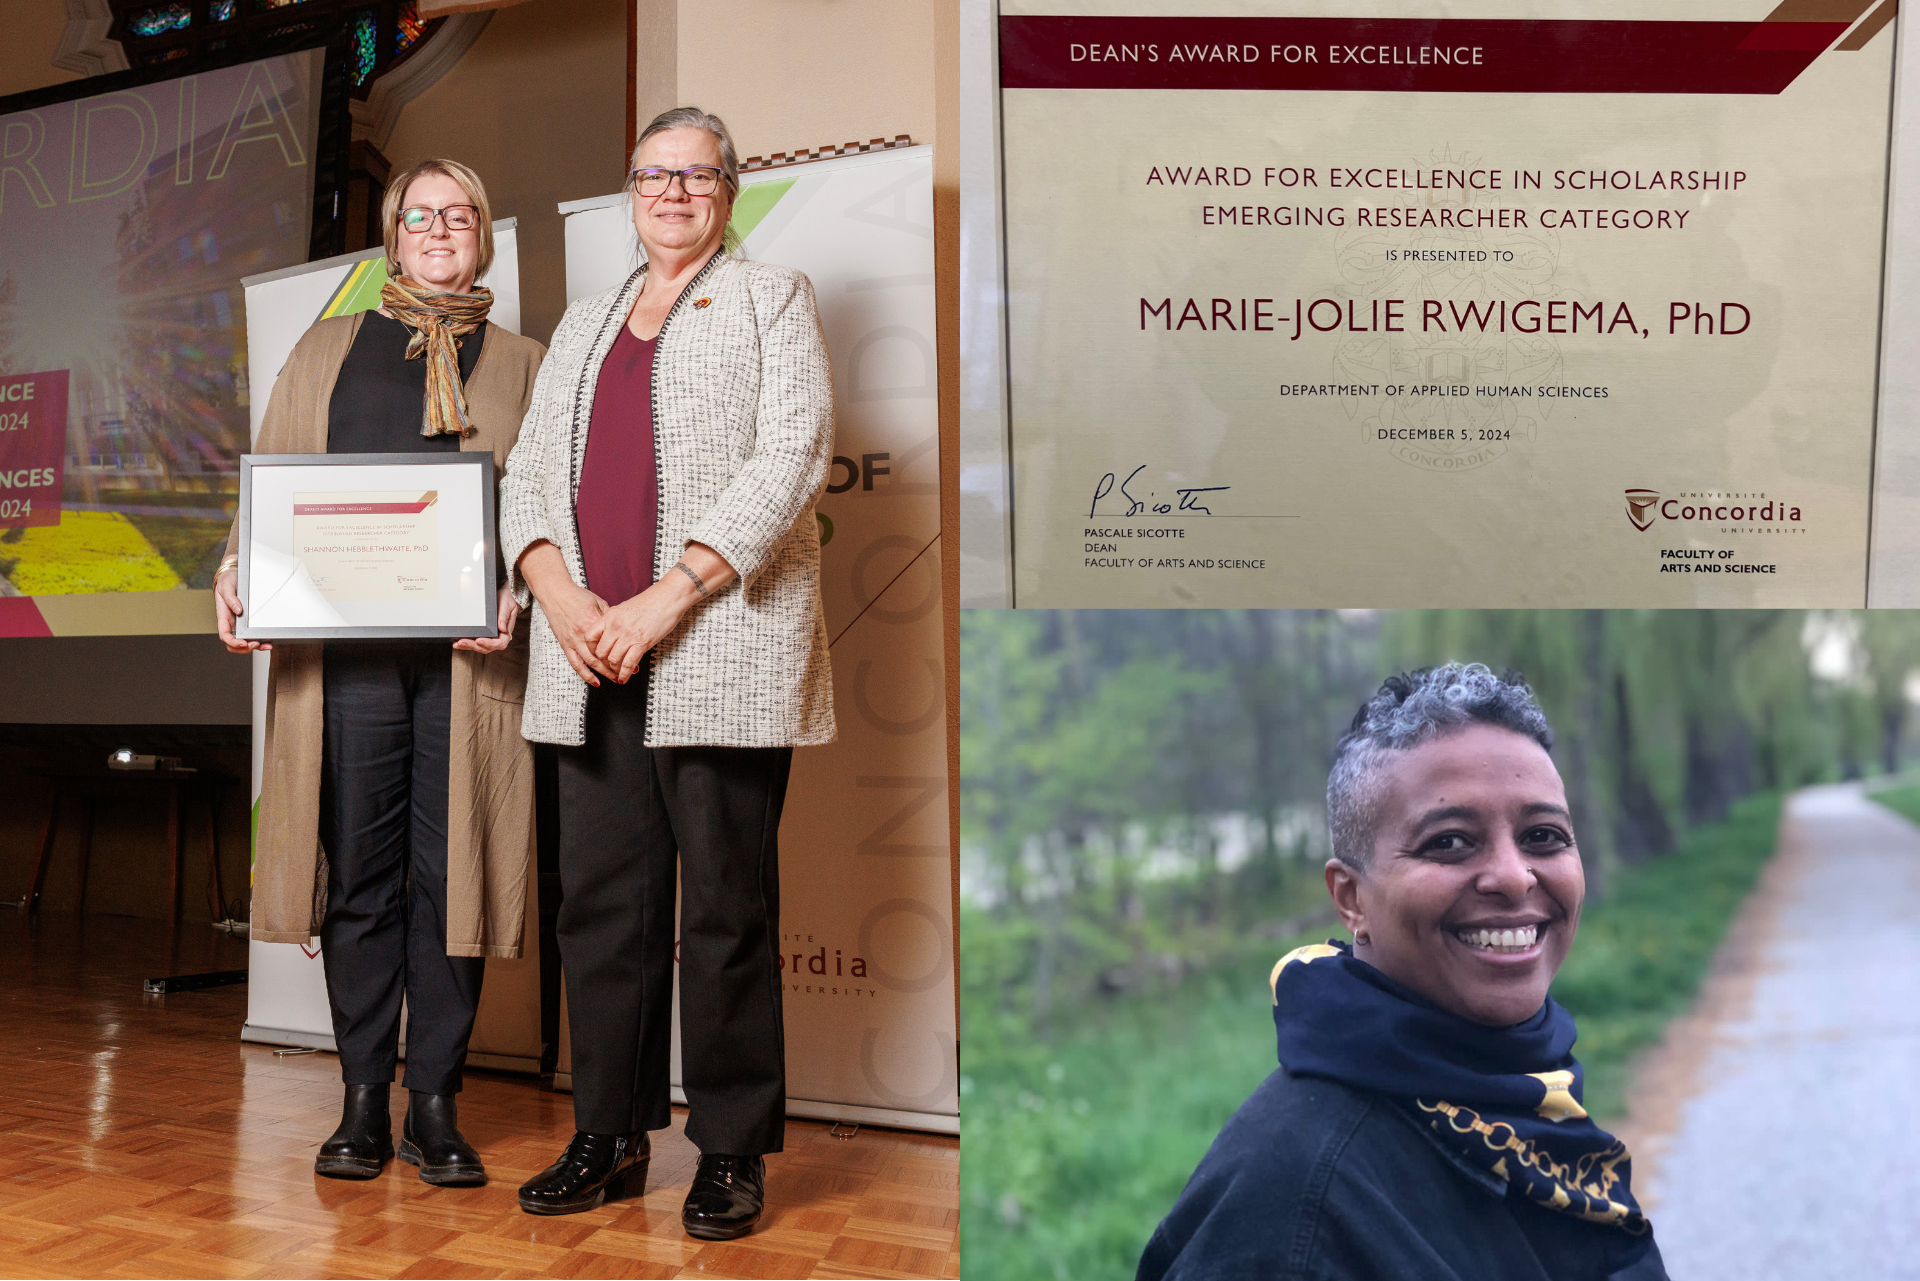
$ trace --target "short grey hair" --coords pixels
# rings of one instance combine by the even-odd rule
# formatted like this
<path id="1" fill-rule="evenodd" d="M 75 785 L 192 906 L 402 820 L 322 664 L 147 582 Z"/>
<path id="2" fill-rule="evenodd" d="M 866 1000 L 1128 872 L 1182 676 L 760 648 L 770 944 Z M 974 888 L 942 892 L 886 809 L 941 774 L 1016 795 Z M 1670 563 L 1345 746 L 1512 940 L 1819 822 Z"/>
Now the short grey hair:
<path id="1" fill-rule="evenodd" d="M 735 145 L 727 127 L 720 118 L 697 107 L 683 106 L 670 109 L 658 115 L 640 132 L 628 162 L 629 175 L 636 166 L 639 149 L 654 135 L 678 128 L 695 128 L 707 131 L 718 140 L 724 173 L 729 186 L 737 194 L 739 187 L 739 164 Z"/>
<path id="2" fill-rule="evenodd" d="M 1496 673 L 1482 663 L 1449 663 L 1389 677 L 1357 712 L 1347 732 L 1339 739 L 1327 787 L 1327 810 L 1333 856 L 1356 871 L 1365 871 L 1371 859 L 1379 788 L 1377 778 L 1390 753 L 1404 751 L 1469 725 L 1486 724 L 1516 732 L 1551 751 L 1553 733 L 1530 687 L 1517 671 Z"/>

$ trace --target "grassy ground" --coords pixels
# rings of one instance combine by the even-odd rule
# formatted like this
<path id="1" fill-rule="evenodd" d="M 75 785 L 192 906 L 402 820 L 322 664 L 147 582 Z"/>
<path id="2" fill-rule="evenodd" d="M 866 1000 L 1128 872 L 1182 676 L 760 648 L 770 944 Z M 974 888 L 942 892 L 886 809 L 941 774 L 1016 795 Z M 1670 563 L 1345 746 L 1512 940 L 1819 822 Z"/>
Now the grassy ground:
<path id="1" fill-rule="evenodd" d="M 1868 793 L 1869 799 L 1892 810 L 1912 822 L 1920 823 L 1920 784 L 1911 784 L 1906 786 Z"/>
<path id="2" fill-rule="evenodd" d="M 1115 998 L 1084 1010 L 1047 1040 L 1022 1030 L 996 1004 L 996 993 L 973 981 L 963 990 L 966 1034 L 963 1062 L 963 1266 L 967 1278 L 1020 1281 L 1030 1278 L 1124 1278 L 1132 1275 L 1140 1250 L 1223 1122 L 1275 1065 L 1274 1039 L 1266 981 L 1273 960 L 1296 944 L 1325 938 L 1325 932 L 1262 944 L 1164 996 Z M 1725 822 L 1695 832 L 1674 855 L 1618 874 L 1607 901 L 1590 909 L 1553 992 L 1578 1018 L 1589 1108 L 1603 1124 L 1621 1112 L 1631 1057 L 1651 1042 L 1694 995 L 1730 919 L 1773 850 L 1780 800 L 1769 795 L 1744 801 Z M 975 911 L 962 915 L 964 951 L 994 951 L 1001 927 Z"/>
<path id="3" fill-rule="evenodd" d="M 165 590 L 181 586 L 181 579 L 164 556 L 126 516 L 115 513 L 63 511 L 58 525 L 9 530 L 0 540 L 0 570 L 23 595 Z"/>
<path id="4" fill-rule="evenodd" d="M 211 587 L 212 573 L 223 553 L 231 521 L 216 511 L 208 517 L 148 516 L 138 515 L 127 518 L 162 558 L 177 577 L 192 588 Z"/>

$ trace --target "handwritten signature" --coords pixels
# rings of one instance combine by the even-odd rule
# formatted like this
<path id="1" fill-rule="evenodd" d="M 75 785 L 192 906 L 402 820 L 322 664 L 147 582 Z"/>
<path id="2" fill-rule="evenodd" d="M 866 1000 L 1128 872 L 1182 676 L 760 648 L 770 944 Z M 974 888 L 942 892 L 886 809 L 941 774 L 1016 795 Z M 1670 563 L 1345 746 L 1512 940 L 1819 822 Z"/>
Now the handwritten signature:
<path id="1" fill-rule="evenodd" d="M 1178 497 L 1176 502 L 1155 501 L 1157 495 L 1150 491 L 1145 500 L 1137 498 L 1129 491 L 1129 486 L 1147 465 L 1143 464 L 1133 470 L 1118 486 L 1119 491 L 1128 504 L 1124 517 L 1148 514 L 1192 513 L 1198 515 L 1212 515 L 1210 508 L 1199 501 L 1198 495 L 1227 491 L 1231 486 L 1196 487 L 1182 488 L 1175 491 Z M 1102 476 L 1095 489 L 1089 512 L 1089 519 L 1097 515 L 1098 502 L 1116 489 L 1116 473 L 1110 472 Z"/>

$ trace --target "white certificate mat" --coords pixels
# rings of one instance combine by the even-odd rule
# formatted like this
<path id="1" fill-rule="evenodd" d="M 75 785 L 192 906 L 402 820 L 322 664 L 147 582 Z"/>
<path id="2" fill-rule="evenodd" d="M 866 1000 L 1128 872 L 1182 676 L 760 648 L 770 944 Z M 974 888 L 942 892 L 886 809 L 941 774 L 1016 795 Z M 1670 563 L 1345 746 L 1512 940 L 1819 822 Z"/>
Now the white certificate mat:
<path id="1" fill-rule="evenodd" d="M 427 456 L 430 461 L 348 461 L 392 458 L 382 455 L 292 456 L 248 456 L 242 636 L 264 638 L 492 635 L 494 589 L 491 455 L 475 453 Z"/>

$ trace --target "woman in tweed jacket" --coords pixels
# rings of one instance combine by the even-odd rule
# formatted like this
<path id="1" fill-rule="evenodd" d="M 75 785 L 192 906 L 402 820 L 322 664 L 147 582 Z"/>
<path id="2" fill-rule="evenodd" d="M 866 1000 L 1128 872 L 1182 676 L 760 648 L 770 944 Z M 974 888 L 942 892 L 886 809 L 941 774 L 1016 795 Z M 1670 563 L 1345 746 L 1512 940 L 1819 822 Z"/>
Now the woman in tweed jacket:
<path id="1" fill-rule="evenodd" d="M 683 1082 L 691 1110 L 686 1132 L 703 1153 L 682 1217 L 691 1236 L 722 1240 L 751 1232 L 762 1210 L 763 1154 L 782 1149 L 785 1098 L 776 839 L 793 747 L 831 742 L 834 728 L 814 510 L 831 458 L 832 375 L 809 281 L 797 271 L 732 258 L 723 243 L 738 180 L 733 144 L 720 120 L 689 107 L 657 117 L 641 135 L 628 175 L 634 222 L 649 261 L 621 287 L 574 303 L 556 331 L 501 490 L 501 538 L 512 588 L 532 609 L 532 652 L 522 727 L 527 738 L 559 744 L 560 860 L 564 897 L 558 927 L 569 1005 L 577 1134 L 559 1161 L 520 1190 L 529 1213 L 571 1214 L 644 1189 L 649 1130 L 667 1127 L 677 854 Z"/>

